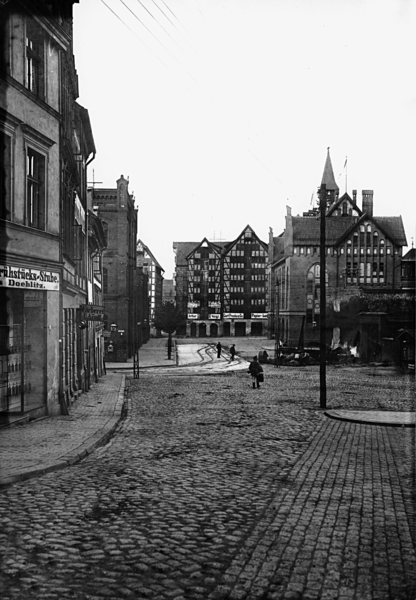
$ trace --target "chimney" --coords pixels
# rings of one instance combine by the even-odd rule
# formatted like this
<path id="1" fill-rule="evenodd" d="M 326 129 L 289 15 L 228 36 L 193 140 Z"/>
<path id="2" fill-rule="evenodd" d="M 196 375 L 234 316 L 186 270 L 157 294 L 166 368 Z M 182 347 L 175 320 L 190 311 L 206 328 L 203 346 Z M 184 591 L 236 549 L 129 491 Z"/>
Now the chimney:
<path id="1" fill-rule="evenodd" d="M 353 198 L 353 204 L 356 205 L 357 197 L 357 190 L 352 190 Z"/>
<path id="2" fill-rule="evenodd" d="M 362 211 L 372 218 L 373 215 L 373 190 L 362 190 Z"/>

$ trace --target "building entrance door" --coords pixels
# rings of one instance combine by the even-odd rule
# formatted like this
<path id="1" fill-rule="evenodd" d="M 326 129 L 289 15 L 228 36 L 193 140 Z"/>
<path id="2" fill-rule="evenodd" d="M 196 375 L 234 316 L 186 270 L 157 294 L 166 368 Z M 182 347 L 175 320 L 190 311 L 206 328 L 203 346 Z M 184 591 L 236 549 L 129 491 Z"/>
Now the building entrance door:
<path id="1" fill-rule="evenodd" d="M 235 336 L 238 337 L 242 337 L 246 336 L 246 323 L 244 322 L 236 322 L 235 325 Z"/>

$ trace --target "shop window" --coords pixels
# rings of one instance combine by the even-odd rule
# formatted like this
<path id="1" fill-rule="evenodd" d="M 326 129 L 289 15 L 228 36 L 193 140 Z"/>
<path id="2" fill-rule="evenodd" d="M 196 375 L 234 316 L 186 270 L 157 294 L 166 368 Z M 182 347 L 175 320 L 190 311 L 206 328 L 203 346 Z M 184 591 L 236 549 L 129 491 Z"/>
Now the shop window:
<path id="1" fill-rule="evenodd" d="M 44 79 L 45 67 L 44 44 L 44 38 L 40 30 L 40 27 L 35 25 L 35 23 L 28 22 L 26 30 L 26 87 L 38 97 L 44 100 Z"/>
<path id="2" fill-rule="evenodd" d="M 26 212 L 25 219 L 28 226 L 44 230 L 46 225 L 46 214 L 45 205 L 46 201 L 45 194 L 45 157 L 32 149 L 33 148 L 27 148 L 27 180 L 26 203 Z"/>

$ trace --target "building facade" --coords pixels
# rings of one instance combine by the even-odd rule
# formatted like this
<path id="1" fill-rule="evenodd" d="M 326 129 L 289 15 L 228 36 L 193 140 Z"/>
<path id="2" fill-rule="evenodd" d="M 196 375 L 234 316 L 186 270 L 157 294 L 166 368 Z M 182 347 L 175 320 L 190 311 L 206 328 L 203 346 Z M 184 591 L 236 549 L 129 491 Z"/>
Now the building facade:
<path id="1" fill-rule="evenodd" d="M 155 328 L 154 324 L 155 312 L 162 306 L 163 286 L 163 276 L 164 270 L 148 247 L 140 240 L 137 241 L 137 267 L 143 271 L 148 276 L 148 290 L 149 308 L 150 312 L 149 316 L 150 322 L 150 336 L 160 336 L 161 332 Z"/>
<path id="2" fill-rule="evenodd" d="M 246 336 L 265 336 L 268 330 L 267 307 L 268 292 L 267 267 L 268 245 L 259 238 L 248 224 L 238 237 L 230 242 L 213 243 L 206 238 L 199 243 L 187 242 L 175 242 L 173 246 L 175 254 L 175 269 L 176 303 L 183 316 L 183 324 L 181 333 L 191 337 Z"/>
<path id="3" fill-rule="evenodd" d="M 322 182 L 327 187 L 328 199 L 325 220 L 325 243 L 327 318 L 327 346 L 344 345 L 355 349 L 360 344 L 361 355 L 367 358 L 374 355 L 381 345 L 382 338 L 392 335 L 381 315 L 358 313 L 358 306 L 364 306 L 363 295 L 388 294 L 400 292 L 402 288 L 400 267 L 403 247 L 407 244 L 401 216 L 377 217 L 374 213 L 373 190 L 363 190 L 361 208 L 357 203 L 357 191 L 339 196 L 339 190 L 334 178 L 330 156 L 328 151 Z M 318 209 L 306 212 L 302 217 L 291 215 L 291 209 L 287 208 L 285 231 L 275 239 L 271 233 L 269 241 L 269 269 L 271 320 L 270 331 L 284 344 L 297 347 L 318 345 L 321 311 L 320 295 L 320 222 Z M 353 304 L 359 295 L 361 299 L 353 311 Z"/>
<path id="4" fill-rule="evenodd" d="M 9 422 L 23 417 L 30 418 L 66 412 L 67 408 L 62 392 L 63 361 L 62 342 L 63 337 L 62 320 L 64 284 L 62 234 L 63 223 L 61 219 L 63 198 L 61 189 L 62 163 L 63 102 L 62 93 L 64 65 L 68 56 L 72 56 L 72 0 L 56 3 L 2 3 L 0 10 L 1 43 L 0 60 L 0 274 L 1 281 L 0 298 L 0 412 L 3 421 Z M 79 185 L 74 185 L 73 193 L 81 194 Z"/>
<path id="5" fill-rule="evenodd" d="M 137 211 L 134 198 L 128 191 L 129 182 L 122 174 L 117 183 L 117 188 L 94 188 L 90 190 L 92 206 L 93 210 L 99 218 L 103 220 L 107 238 L 107 247 L 103 254 L 103 291 L 105 311 L 104 316 L 105 360 L 109 362 L 124 362 L 133 356 L 136 350 L 138 342 L 138 303 L 137 296 L 138 276 L 136 263 Z"/>

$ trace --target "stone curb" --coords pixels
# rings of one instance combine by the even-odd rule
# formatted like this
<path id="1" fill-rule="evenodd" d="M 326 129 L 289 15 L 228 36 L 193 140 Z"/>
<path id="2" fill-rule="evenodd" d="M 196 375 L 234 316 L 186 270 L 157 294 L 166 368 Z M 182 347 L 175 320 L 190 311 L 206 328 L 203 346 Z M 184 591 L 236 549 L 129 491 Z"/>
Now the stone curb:
<path id="1" fill-rule="evenodd" d="M 385 420 L 385 418 L 365 418 L 365 411 L 362 412 L 362 417 L 356 417 L 352 415 L 348 415 L 348 411 L 346 411 L 342 414 L 335 410 L 329 411 L 324 411 L 325 416 L 335 420 L 343 421 L 361 424 L 382 426 L 399 427 L 415 427 L 415 422 L 410 422 L 405 420 L 405 417 L 411 413 L 403 413 L 404 419 L 399 420 L 397 419 Z M 386 417 L 389 412 L 385 411 Z"/>
<path id="2" fill-rule="evenodd" d="M 61 458 L 56 461 L 38 468 L 24 470 L 9 477 L 5 477 L 0 483 L 0 489 L 7 487 L 16 483 L 52 472 L 60 470 L 78 463 L 100 445 L 105 444 L 114 432 L 122 417 L 124 416 L 126 407 L 125 398 L 125 375 L 123 375 L 116 403 L 115 404 L 113 414 L 108 420 L 106 424 L 77 448 L 71 451 Z"/>

